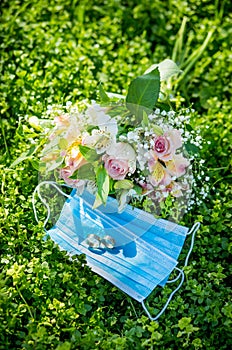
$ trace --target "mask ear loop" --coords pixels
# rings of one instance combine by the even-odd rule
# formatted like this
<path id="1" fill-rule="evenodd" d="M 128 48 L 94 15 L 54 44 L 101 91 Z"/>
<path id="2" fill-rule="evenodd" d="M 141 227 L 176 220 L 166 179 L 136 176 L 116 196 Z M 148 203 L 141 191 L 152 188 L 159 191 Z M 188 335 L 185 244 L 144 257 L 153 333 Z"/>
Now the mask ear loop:
<path id="1" fill-rule="evenodd" d="M 159 312 L 157 316 L 153 317 L 152 317 L 147 308 L 145 305 L 144 300 L 141 303 L 146 313 L 150 319 L 150 320 L 155 321 L 164 313 L 166 309 L 173 297 L 175 293 L 179 290 L 182 285 L 184 281 L 184 272 L 180 269 L 176 267 L 174 268 L 179 271 L 179 273 L 176 279 L 174 280 L 178 280 L 181 276 L 181 280 L 179 284 L 176 288 L 170 295 L 167 301 L 160 312 Z"/>
<path id="2" fill-rule="evenodd" d="M 185 260 L 184 268 L 185 267 L 188 265 L 188 261 L 191 253 L 193 249 L 195 239 L 195 235 L 198 230 L 200 227 L 200 223 L 198 222 L 196 222 L 192 227 L 190 231 L 186 234 L 188 235 L 192 235 L 191 240 L 191 242 L 189 250 Z"/>
<path id="3" fill-rule="evenodd" d="M 47 216 L 45 220 L 43 226 L 45 230 L 45 228 L 47 223 L 50 217 L 51 211 L 49 205 L 46 201 L 42 196 L 40 192 L 40 190 L 41 186 L 48 185 L 52 186 L 53 187 L 61 194 L 68 198 L 71 198 L 71 196 L 62 191 L 56 183 L 52 181 L 44 181 L 40 183 L 39 183 L 35 189 L 32 196 L 32 203 L 34 215 L 37 222 L 38 223 L 40 221 L 37 214 L 37 210 L 35 205 L 36 201 L 35 197 L 36 195 L 37 194 L 40 200 L 46 208 L 47 210 Z M 64 185 L 62 186 L 68 187 L 70 187 L 66 185 Z"/>
<path id="4" fill-rule="evenodd" d="M 180 279 L 181 277 L 181 280 L 179 284 L 176 288 L 170 295 L 167 301 L 160 312 L 154 317 L 152 317 L 147 308 L 145 305 L 144 300 L 141 303 L 143 307 L 143 308 L 150 319 L 150 320 L 155 321 L 163 314 L 173 297 L 175 293 L 179 290 L 182 285 L 184 281 L 184 274 L 183 270 L 178 268 L 179 267 L 175 267 L 176 270 L 180 272 L 179 273 L 178 276 L 174 279 L 167 281 L 167 283 L 173 283 Z M 187 266 L 190 255 L 193 249 L 195 237 L 195 235 L 200 226 L 200 223 L 198 222 L 194 224 L 191 229 L 187 234 L 188 235 L 192 234 L 190 247 L 187 255 L 185 260 L 184 267 L 186 267 Z"/>
<path id="5" fill-rule="evenodd" d="M 185 268 L 188 264 L 188 262 L 191 252 L 192 252 L 195 240 L 195 235 L 200 226 L 200 223 L 198 222 L 196 222 L 192 227 L 190 231 L 186 234 L 188 235 L 192 235 L 191 240 L 191 242 L 190 247 L 185 260 L 184 266 Z M 179 274 L 175 279 L 169 280 L 168 279 L 167 283 L 172 283 L 176 282 L 179 278 Z"/>

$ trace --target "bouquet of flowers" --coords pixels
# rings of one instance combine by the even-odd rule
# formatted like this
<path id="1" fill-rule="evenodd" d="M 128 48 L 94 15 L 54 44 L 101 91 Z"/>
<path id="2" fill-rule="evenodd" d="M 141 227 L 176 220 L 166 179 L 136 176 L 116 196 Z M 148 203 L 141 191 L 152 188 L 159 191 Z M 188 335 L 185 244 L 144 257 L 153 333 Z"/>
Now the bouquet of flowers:
<path id="1" fill-rule="evenodd" d="M 195 202 L 193 188 L 196 184 L 194 176 L 194 164 L 197 158 L 197 147 L 201 147 L 202 137 L 190 127 L 191 116 L 195 113 L 192 108 L 175 111 L 173 105 L 165 96 L 161 88 L 162 84 L 174 74 L 179 73 L 179 69 L 173 61 L 166 60 L 157 65 L 152 67 L 141 76 L 131 82 L 126 97 L 115 94 L 106 93 L 100 84 L 99 89 L 100 101 L 82 102 L 75 104 L 67 102 L 65 106 L 58 105 L 48 106 L 46 117 L 50 120 L 40 159 L 40 171 L 47 176 L 52 173 L 58 181 L 63 181 L 68 185 L 78 190 L 81 195 L 85 188 L 95 194 L 94 208 L 106 204 L 108 195 L 113 196 L 118 200 L 120 212 L 128 202 L 156 215 L 176 217 L 190 208 Z"/>

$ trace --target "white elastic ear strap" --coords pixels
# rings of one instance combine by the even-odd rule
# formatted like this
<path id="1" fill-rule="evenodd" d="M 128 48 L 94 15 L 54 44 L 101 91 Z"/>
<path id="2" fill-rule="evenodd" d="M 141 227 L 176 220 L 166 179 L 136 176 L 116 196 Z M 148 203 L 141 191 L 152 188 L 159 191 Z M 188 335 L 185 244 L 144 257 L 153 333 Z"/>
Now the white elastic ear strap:
<path id="1" fill-rule="evenodd" d="M 176 280 L 180 278 L 181 276 L 181 280 L 179 284 L 176 288 L 170 295 L 167 301 L 160 312 L 154 317 L 152 317 L 145 305 L 144 301 L 141 302 L 142 305 L 149 318 L 153 321 L 157 320 L 165 311 L 167 307 L 175 293 L 179 290 L 182 285 L 184 281 L 184 272 L 180 269 L 176 267 L 174 268 L 179 271 L 179 273 Z"/>
<path id="2" fill-rule="evenodd" d="M 66 197 L 69 198 L 71 198 L 71 196 L 62 191 L 56 183 L 52 181 L 44 181 L 40 183 L 39 183 L 35 189 L 33 193 L 32 199 L 32 203 L 34 215 L 37 222 L 39 223 L 39 219 L 37 214 L 37 210 L 35 205 L 36 201 L 35 196 L 36 198 L 36 194 L 37 194 L 40 200 L 46 208 L 47 210 L 47 216 L 44 222 L 44 223 L 43 227 L 45 228 L 48 221 L 50 217 L 51 211 L 49 205 L 46 201 L 42 196 L 40 192 L 40 190 L 41 186 L 48 185 L 52 186 L 53 187 L 60 193 Z"/>
<path id="3" fill-rule="evenodd" d="M 198 222 L 196 222 L 192 227 L 190 231 L 186 234 L 189 235 L 193 234 L 192 235 L 191 240 L 191 244 L 187 255 L 186 257 L 184 266 L 187 266 L 190 255 L 193 249 L 195 239 L 195 235 L 200 226 L 200 223 Z"/>
<path id="4" fill-rule="evenodd" d="M 190 247 L 185 260 L 184 266 L 185 268 L 188 264 L 188 261 L 191 253 L 193 249 L 195 238 L 195 234 L 199 228 L 200 227 L 200 223 L 198 222 L 196 222 L 192 227 L 190 231 L 186 234 L 189 235 L 191 235 L 192 234 Z M 171 280 L 167 281 L 167 283 L 172 283 L 176 282 L 179 278 L 179 274 L 176 278 Z"/>
<path id="5" fill-rule="evenodd" d="M 147 309 L 143 300 L 141 303 L 142 305 L 149 318 L 153 321 L 157 320 L 164 312 L 165 311 L 173 296 L 180 288 L 182 285 L 184 281 L 184 271 L 176 267 L 174 268 L 179 271 L 179 273 L 177 277 L 175 279 L 167 281 L 167 283 L 172 283 L 176 282 L 181 276 L 181 280 L 180 283 L 177 287 L 170 295 L 167 301 L 162 309 L 157 316 L 153 317 L 151 315 Z M 196 222 L 188 233 L 188 235 L 192 234 L 191 243 L 188 253 L 185 260 L 184 267 L 187 266 L 190 255 L 193 249 L 195 237 L 195 233 L 196 233 L 200 226 L 200 224 L 198 221 L 197 224 Z"/>

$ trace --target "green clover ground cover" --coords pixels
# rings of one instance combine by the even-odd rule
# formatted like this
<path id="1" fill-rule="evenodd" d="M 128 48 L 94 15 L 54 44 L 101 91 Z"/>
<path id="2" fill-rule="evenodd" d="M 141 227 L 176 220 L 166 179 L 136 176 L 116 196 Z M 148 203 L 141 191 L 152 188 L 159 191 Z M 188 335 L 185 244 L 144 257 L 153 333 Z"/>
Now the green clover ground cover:
<path id="1" fill-rule="evenodd" d="M 231 334 L 232 316 L 229 256 L 231 252 L 231 241 L 230 234 L 232 217 L 231 182 L 231 107 L 230 103 L 231 79 L 230 51 L 231 29 L 229 14 L 230 1 L 171 0 L 167 1 L 110 0 L 106 1 L 36 0 L 27 1 L 5 0 L 2 4 L 1 43 L 2 62 L 1 107 L 1 154 L 0 267 L 0 349 L 53 349 L 62 350 L 85 349 L 230 349 L 232 342 Z M 187 215 L 184 219 L 187 226 L 197 220 L 202 223 L 189 264 L 185 271 L 187 276 L 185 282 L 158 323 L 149 321 L 142 311 L 141 305 L 131 299 L 100 277 L 92 273 L 86 265 L 84 255 L 72 260 L 49 239 L 43 241 L 43 227 L 35 222 L 31 203 L 32 193 L 38 182 L 38 174 L 35 160 L 26 160 L 11 168 L 12 162 L 23 152 L 34 151 L 28 139 L 32 137 L 36 140 L 37 132 L 27 124 L 27 116 L 40 116 L 48 104 L 86 98 L 95 98 L 98 81 L 102 81 L 106 90 L 124 94 L 131 79 L 141 74 L 152 64 L 161 61 L 166 58 L 173 58 L 183 70 L 183 75 L 173 86 L 180 94 L 179 100 L 188 105 L 189 101 L 193 102 L 199 116 L 194 122 L 194 128 L 199 128 L 208 142 L 201 152 L 210 181 L 210 192 L 204 204 Z M 156 290 L 148 301 L 151 308 L 156 312 L 161 308 L 170 292 L 168 285 L 162 290 Z M 187 243 L 181 255 L 182 263 L 187 250 Z"/>

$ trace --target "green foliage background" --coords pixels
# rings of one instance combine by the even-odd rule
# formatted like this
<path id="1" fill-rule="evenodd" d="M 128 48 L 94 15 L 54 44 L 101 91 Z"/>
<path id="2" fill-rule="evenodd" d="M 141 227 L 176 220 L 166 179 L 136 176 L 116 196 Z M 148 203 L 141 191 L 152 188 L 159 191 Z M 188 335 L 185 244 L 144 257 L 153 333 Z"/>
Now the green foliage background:
<path id="1" fill-rule="evenodd" d="M 232 315 L 229 256 L 231 252 L 231 159 L 231 106 L 229 93 L 231 89 L 231 34 L 230 0 L 188 0 L 151 1 L 147 0 L 81 0 L 32 0 L 28 1 L 12 0 L 3 0 L 1 7 L 2 12 L 1 31 L 1 132 L 0 143 L 1 157 L 0 174 L 1 178 L 0 239 L 0 349 L 52 349 L 61 350 L 84 349 L 230 349 L 232 344 L 231 330 L 232 324 Z M 195 128 L 200 128 L 204 137 L 211 142 L 201 151 L 210 177 L 211 190 L 205 204 L 191 212 L 184 220 L 189 227 L 196 220 L 201 221 L 189 267 L 185 271 L 187 276 L 183 288 L 179 291 L 158 323 L 152 322 L 145 316 L 140 304 L 132 300 L 112 285 L 90 271 L 83 256 L 73 261 L 50 240 L 43 240 L 43 228 L 35 222 L 31 202 L 32 193 L 38 181 L 38 175 L 31 162 L 26 161 L 10 169 L 10 164 L 24 151 L 30 150 L 30 145 L 27 139 L 35 133 L 26 124 L 26 116 L 39 116 L 48 104 L 86 98 L 95 98 L 97 84 L 100 79 L 107 91 L 125 93 L 131 79 L 143 73 L 151 64 L 159 62 L 166 58 L 174 58 L 184 72 L 174 87 L 180 94 L 183 103 L 193 102 L 200 116 L 194 122 Z M 170 292 L 168 285 L 162 291 L 156 290 L 149 300 L 150 310 L 155 313 L 161 308 Z M 182 263 L 188 247 L 188 242 L 181 256 Z"/>

